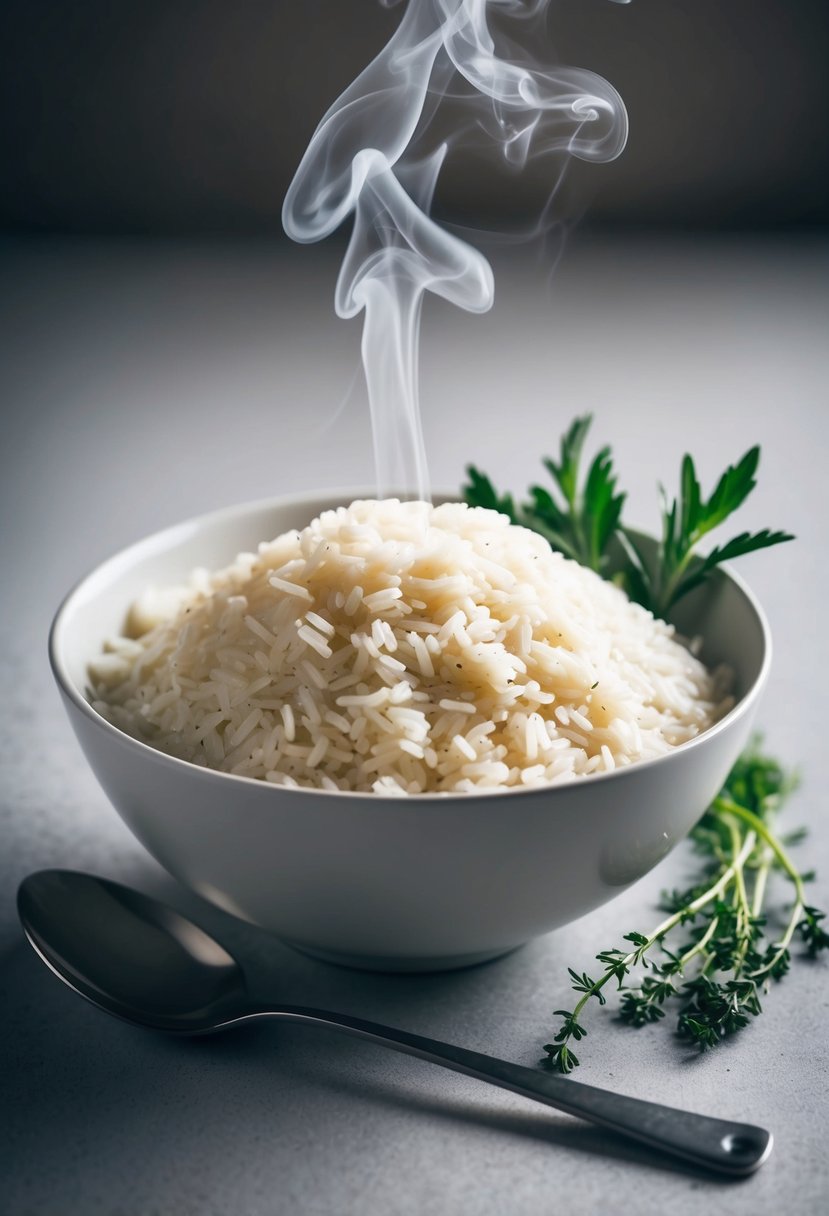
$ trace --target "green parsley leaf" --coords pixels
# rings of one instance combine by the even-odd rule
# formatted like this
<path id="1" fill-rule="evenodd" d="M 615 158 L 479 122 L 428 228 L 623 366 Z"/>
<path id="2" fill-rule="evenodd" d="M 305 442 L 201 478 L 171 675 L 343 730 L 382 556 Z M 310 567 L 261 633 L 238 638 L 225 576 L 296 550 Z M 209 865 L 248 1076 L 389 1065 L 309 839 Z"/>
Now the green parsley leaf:
<path id="1" fill-rule="evenodd" d="M 582 469 L 584 446 L 593 418 L 588 415 L 576 418 L 561 438 L 558 459 L 543 459 L 553 486 L 531 485 L 526 502 L 517 504 L 511 494 L 498 494 L 490 478 L 471 465 L 467 467 L 468 484 L 463 487 L 464 499 L 471 505 L 497 510 L 543 536 L 554 549 L 623 585 L 631 598 L 664 619 L 678 601 L 707 579 L 720 563 L 794 539 L 788 532 L 765 529 L 753 534 L 743 531 L 700 558 L 696 547 L 708 534 L 726 521 L 744 502 L 756 485 L 760 446 L 754 446 L 736 463 L 725 468 L 708 500 L 704 497 L 693 458 L 686 453 L 681 463 L 679 494 L 671 501 L 661 486 L 662 529 L 655 560 L 648 559 L 637 537 L 621 519 L 626 495 L 618 490 L 610 447 L 605 446 L 595 455 L 585 474 Z M 621 568 L 612 572 L 610 553 L 615 539 L 624 557 Z"/>

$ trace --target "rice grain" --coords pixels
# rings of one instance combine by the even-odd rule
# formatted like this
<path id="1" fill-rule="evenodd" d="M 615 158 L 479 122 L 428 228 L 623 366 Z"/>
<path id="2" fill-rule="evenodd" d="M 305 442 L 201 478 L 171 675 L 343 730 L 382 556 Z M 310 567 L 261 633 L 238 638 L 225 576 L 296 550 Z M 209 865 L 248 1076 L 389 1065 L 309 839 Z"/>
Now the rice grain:
<path id="1" fill-rule="evenodd" d="M 94 706 L 117 726 L 164 751 L 194 763 L 257 778 L 279 786 L 368 791 L 391 796 L 479 792 L 570 781 L 661 755 L 707 729 L 730 708 L 729 672 L 709 672 L 668 624 L 655 618 L 597 575 L 552 551 L 542 538 L 485 509 L 385 500 L 359 502 L 325 513 L 300 532 L 289 532 L 211 576 L 199 570 L 188 588 L 149 589 L 130 614 L 133 637 L 114 639 L 88 669 Z"/>

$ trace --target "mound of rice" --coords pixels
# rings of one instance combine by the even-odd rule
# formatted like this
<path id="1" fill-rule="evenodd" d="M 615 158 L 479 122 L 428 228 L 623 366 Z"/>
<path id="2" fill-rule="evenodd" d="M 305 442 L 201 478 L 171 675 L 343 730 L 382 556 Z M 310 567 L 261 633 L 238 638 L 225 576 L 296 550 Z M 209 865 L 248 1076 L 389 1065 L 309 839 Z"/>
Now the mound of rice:
<path id="1" fill-rule="evenodd" d="M 90 669 L 93 703 L 114 725 L 166 752 L 197 764 L 282 785 L 391 794 L 478 792 L 562 782 L 662 754 L 709 728 L 730 706 L 727 672 L 709 673 L 672 630 L 593 572 L 551 551 L 545 540 L 493 511 L 461 505 L 385 500 L 354 502 L 258 548 L 219 573 L 196 572 L 187 588 L 148 593 L 132 610 L 127 637 L 114 640 Z"/>

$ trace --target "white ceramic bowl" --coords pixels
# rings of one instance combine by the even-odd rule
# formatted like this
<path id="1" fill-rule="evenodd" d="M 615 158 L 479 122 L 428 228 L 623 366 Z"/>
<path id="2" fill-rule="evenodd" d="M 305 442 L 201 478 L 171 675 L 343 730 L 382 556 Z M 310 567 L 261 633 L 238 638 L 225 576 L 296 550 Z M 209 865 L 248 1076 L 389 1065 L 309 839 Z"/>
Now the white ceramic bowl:
<path id="1" fill-rule="evenodd" d="M 736 671 L 738 700 L 731 712 L 712 729 L 666 756 L 564 785 L 492 794 L 400 798 L 285 788 L 205 769 L 165 755 L 119 731 L 93 710 L 85 695 L 87 665 L 106 639 L 120 632 L 128 607 L 147 584 L 179 583 L 194 567 L 220 568 L 260 541 L 303 526 L 321 511 L 349 501 L 349 495 L 312 495 L 237 505 L 164 530 L 124 550 L 97 568 L 70 593 L 55 618 L 50 639 L 50 661 L 73 727 L 101 786 L 134 834 L 172 875 L 210 901 L 309 952 L 333 961 L 377 969 L 416 970 L 460 966 L 495 956 L 574 919 L 609 900 L 651 869 L 688 831 L 716 794 L 747 738 L 770 659 L 770 639 L 764 615 L 748 589 L 730 573 L 720 573 L 683 604 L 678 626 L 705 639 L 704 659 L 711 664 L 726 660 Z"/>

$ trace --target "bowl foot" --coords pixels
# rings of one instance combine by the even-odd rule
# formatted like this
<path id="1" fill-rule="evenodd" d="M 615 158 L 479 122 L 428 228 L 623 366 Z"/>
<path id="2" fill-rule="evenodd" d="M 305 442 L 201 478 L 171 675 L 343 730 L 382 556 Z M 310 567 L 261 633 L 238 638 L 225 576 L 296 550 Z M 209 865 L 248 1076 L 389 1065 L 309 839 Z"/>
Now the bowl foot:
<path id="1" fill-rule="evenodd" d="M 327 963 L 358 970 L 392 973 L 421 973 L 445 971 L 465 968 L 488 962 L 505 955 L 521 947 L 517 946 L 450 956 L 399 956 L 367 955 L 325 950 L 283 938 L 284 943 L 299 952 Z"/>

